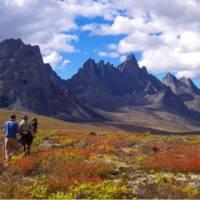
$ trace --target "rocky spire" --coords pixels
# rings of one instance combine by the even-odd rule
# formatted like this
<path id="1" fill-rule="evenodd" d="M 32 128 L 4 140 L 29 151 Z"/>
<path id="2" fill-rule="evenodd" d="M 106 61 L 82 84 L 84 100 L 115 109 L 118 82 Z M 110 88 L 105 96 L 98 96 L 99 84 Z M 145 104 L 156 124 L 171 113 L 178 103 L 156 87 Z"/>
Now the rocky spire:
<path id="1" fill-rule="evenodd" d="M 140 69 L 134 54 L 129 54 L 131 55 L 128 55 L 125 61 L 126 62 L 124 62 L 120 65 L 118 67 L 119 71 L 122 72 L 126 72 L 138 74 L 138 73 Z"/>
<path id="2" fill-rule="evenodd" d="M 169 73 L 168 73 L 164 76 L 163 81 L 163 83 L 167 85 L 168 86 L 174 85 L 177 86 L 179 81 L 178 80 L 173 74 Z"/>

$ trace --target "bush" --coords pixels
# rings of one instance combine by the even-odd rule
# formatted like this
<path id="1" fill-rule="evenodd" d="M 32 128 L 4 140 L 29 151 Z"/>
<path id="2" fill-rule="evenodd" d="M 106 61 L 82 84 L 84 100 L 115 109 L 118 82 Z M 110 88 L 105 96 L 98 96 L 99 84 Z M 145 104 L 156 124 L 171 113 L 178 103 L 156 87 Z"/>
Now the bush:
<path id="1" fill-rule="evenodd" d="M 36 161 L 31 157 L 24 157 L 17 159 L 13 161 L 11 166 L 10 168 L 16 172 L 20 174 L 27 175 L 31 174 L 36 167 Z"/>
<path id="2" fill-rule="evenodd" d="M 66 194 L 63 192 L 58 191 L 57 193 L 54 193 L 49 196 L 49 199 L 55 200 L 56 199 L 73 199 L 73 195 L 72 197 L 70 194 Z"/>
<path id="3" fill-rule="evenodd" d="M 46 193 L 48 193 L 48 189 L 46 176 L 36 176 L 34 180 L 34 184 L 31 186 L 26 186 L 22 187 L 22 192 L 29 195 L 30 198 L 44 199 L 47 198 L 48 194 Z"/>
<path id="4" fill-rule="evenodd" d="M 167 176 L 166 177 L 164 173 L 157 173 L 156 176 L 156 180 L 157 182 L 153 184 L 147 184 L 144 186 L 140 187 L 141 192 L 138 193 L 138 198 L 144 198 L 148 197 L 150 199 L 195 199 L 199 199 L 200 192 L 198 191 L 199 190 L 188 185 L 183 182 L 177 181 L 174 176 L 174 175 Z"/>
<path id="5" fill-rule="evenodd" d="M 63 140 L 62 141 L 61 139 L 60 144 L 66 146 L 64 147 L 70 146 L 74 146 L 76 142 L 76 140 L 70 139 L 65 139 Z"/>
<path id="6" fill-rule="evenodd" d="M 54 198 L 54 199 L 58 198 L 63 199 L 88 199 L 124 199 L 131 198 L 131 192 L 129 188 L 125 185 L 123 185 L 120 183 L 115 183 L 111 181 L 104 181 L 104 182 L 94 185 L 89 183 L 79 184 L 72 186 L 69 188 L 69 192 L 66 194 L 59 192 L 50 196 L 50 198 Z"/>

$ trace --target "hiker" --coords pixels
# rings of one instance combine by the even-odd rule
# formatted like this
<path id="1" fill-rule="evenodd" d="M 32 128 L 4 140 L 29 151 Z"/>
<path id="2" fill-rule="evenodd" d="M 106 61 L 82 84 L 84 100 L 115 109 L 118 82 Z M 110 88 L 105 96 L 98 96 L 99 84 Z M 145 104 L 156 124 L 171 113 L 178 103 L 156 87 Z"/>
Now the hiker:
<path id="1" fill-rule="evenodd" d="M 5 156 L 6 160 L 12 159 L 10 158 L 19 150 L 19 146 L 17 140 L 19 131 L 19 127 L 16 121 L 16 117 L 15 115 L 11 115 L 10 120 L 6 121 L 4 125 L 3 130 L 5 137 L 5 144 L 4 148 L 5 152 Z"/>
<path id="2" fill-rule="evenodd" d="M 33 118 L 32 121 L 32 123 L 31 124 L 34 135 L 36 134 L 38 126 L 38 123 L 37 118 Z"/>
<path id="3" fill-rule="evenodd" d="M 28 116 L 26 115 L 25 114 L 22 118 L 22 119 L 19 125 L 21 138 L 20 141 L 23 147 L 23 152 L 24 150 L 25 155 L 30 155 L 30 148 L 33 140 L 33 136 L 31 124 L 28 121 Z"/>

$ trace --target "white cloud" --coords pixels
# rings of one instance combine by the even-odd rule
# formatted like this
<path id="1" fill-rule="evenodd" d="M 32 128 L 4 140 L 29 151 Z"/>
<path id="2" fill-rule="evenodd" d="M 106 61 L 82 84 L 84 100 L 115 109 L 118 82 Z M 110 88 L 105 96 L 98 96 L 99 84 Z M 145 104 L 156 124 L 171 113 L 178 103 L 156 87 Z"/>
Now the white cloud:
<path id="1" fill-rule="evenodd" d="M 112 45 L 114 48 L 103 51 L 105 56 L 110 56 L 113 54 L 118 55 L 116 54 L 123 55 L 124 53 L 135 52 L 142 52 L 143 58 L 140 64 L 142 65 L 146 65 L 150 71 L 154 73 L 161 72 L 172 71 L 179 74 L 184 73 L 193 77 L 200 77 L 199 71 L 200 65 L 200 41 L 199 37 L 200 27 L 200 0 L 170 0 L 166 1 L 156 0 L 117 0 L 119 1 L 112 0 L 107 1 L 113 9 L 124 10 L 123 15 L 117 16 L 115 18 L 111 24 L 88 24 L 82 28 L 91 31 L 93 35 L 99 35 L 103 36 L 110 35 L 125 35 L 118 43 Z"/>
<path id="2" fill-rule="evenodd" d="M 184 77 L 188 77 L 193 78 L 200 77 L 200 70 L 198 69 L 196 70 L 191 70 L 181 71 L 176 74 L 178 78 Z"/>
<path id="3" fill-rule="evenodd" d="M 51 39 L 51 40 L 46 43 L 41 43 L 40 46 L 42 51 L 46 53 L 49 53 L 53 51 L 62 52 L 74 52 L 75 50 L 74 46 L 72 45 L 71 44 L 72 41 L 77 41 L 78 39 L 79 38 L 75 35 L 60 34 L 58 35 L 53 35 Z"/>
<path id="4" fill-rule="evenodd" d="M 116 50 L 117 46 L 116 44 L 108 44 L 108 48 L 112 50 Z"/>
<path id="5" fill-rule="evenodd" d="M 82 39 L 78 37 L 78 31 L 89 31 L 90 34 L 104 36 L 108 35 L 113 36 L 119 35 L 123 38 L 113 44 L 108 44 L 107 48 L 102 50 L 98 49 L 97 51 L 100 56 L 118 57 L 122 57 L 125 53 L 142 51 L 143 57 L 140 65 L 146 65 L 151 72 L 161 72 L 172 71 L 179 74 L 187 72 L 192 77 L 200 77 L 198 70 L 200 66 L 199 58 L 200 54 L 200 40 L 199 36 L 200 28 L 200 0 L 165 0 L 167 1 L 158 0 L 64 0 L 0 0 L 0 26 L 2 31 L 0 33 L 0 40 L 8 38 L 22 38 L 25 43 L 37 44 L 41 46 L 42 53 L 45 57 L 54 55 L 54 59 L 59 58 L 62 52 L 77 52 L 75 45 Z M 90 19 L 91 23 L 85 23 L 82 27 L 78 27 L 76 20 L 79 16 L 85 17 Z M 105 23 L 99 22 L 91 19 L 96 17 L 101 17 L 108 21 Z"/>
<path id="6" fill-rule="evenodd" d="M 115 51 L 105 52 L 107 51 L 98 51 L 98 55 L 102 57 L 108 57 L 115 58 L 119 57 L 119 53 Z"/>
<path id="7" fill-rule="evenodd" d="M 70 60 L 65 59 L 64 61 L 63 59 L 62 67 L 64 67 L 70 63 Z"/>
<path id="8" fill-rule="evenodd" d="M 183 51 L 200 51 L 200 40 L 199 33 L 194 32 L 190 31 L 186 31 L 181 34 L 180 42 L 180 46 Z"/>
<path id="9" fill-rule="evenodd" d="M 74 42 L 78 42 L 78 34 L 76 33 L 79 31 L 76 19 L 80 16 L 89 18 L 99 16 L 109 20 L 113 19 L 113 16 L 117 14 L 117 10 L 110 9 L 108 5 L 102 2 L 90 0 L 23 0 L 0 0 L 0 25 L 1 29 L 0 34 L 0 41 L 9 38 L 21 38 L 25 43 L 36 44 L 40 46 L 43 55 L 55 55 L 54 53 L 68 52 L 70 53 L 76 51 Z M 75 29 L 77 32 L 74 32 Z"/>
<path id="10" fill-rule="evenodd" d="M 121 55 L 120 61 L 122 62 L 126 61 L 127 57 L 128 56 L 123 55 L 122 57 Z"/>
<path id="11" fill-rule="evenodd" d="M 160 37 L 154 35 L 150 35 L 147 33 L 136 31 L 135 33 L 131 34 L 130 34 L 119 42 L 118 49 L 119 52 L 121 53 L 125 53 L 133 51 L 144 51 L 148 49 L 156 49 L 163 45 L 164 43 Z"/>
<path id="12" fill-rule="evenodd" d="M 64 67 L 68 64 L 70 63 L 70 61 L 65 59 L 56 52 L 55 51 L 43 57 L 44 63 L 49 63 L 52 67 L 54 69 L 54 71 L 57 66 Z"/>
<path id="13" fill-rule="evenodd" d="M 143 58 L 141 62 L 140 61 L 140 66 L 149 66 L 150 71 L 155 73 L 171 71 L 172 72 L 179 74 L 186 71 L 188 72 L 191 71 L 193 75 L 192 76 L 193 79 L 195 76 L 195 72 L 197 78 L 199 75 L 199 73 L 196 73 L 199 69 L 200 63 L 200 52 L 181 52 L 177 49 L 172 49 L 169 47 L 163 47 L 156 50 L 148 50 L 143 53 Z M 188 75 L 191 73 L 187 73 Z"/>

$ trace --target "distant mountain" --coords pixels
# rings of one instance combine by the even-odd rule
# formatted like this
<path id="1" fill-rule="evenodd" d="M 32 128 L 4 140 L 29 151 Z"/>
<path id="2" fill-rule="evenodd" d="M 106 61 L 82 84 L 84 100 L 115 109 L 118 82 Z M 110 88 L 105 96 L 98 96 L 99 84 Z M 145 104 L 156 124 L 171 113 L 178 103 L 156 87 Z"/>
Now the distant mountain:
<path id="1" fill-rule="evenodd" d="M 185 104 L 183 97 L 181 96 L 174 90 L 180 83 L 190 88 L 197 94 L 199 90 L 191 81 L 187 81 L 183 79 L 179 80 L 174 79 L 174 77 L 168 77 L 162 82 L 154 76 L 148 73 L 146 67 L 140 68 L 134 55 L 129 55 L 123 63 L 116 67 L 109 63 L 104 63 L 104 60 L 97 63 L 92 59 L 88 59 L 74 76 L 65 82 L 66 87 L 70 89 L 76 97 L 76 98 L 97 110 L 109 119 L 122 123 L 136 123 L 140 125 L 153 126 L 167 127 L 177 125 L 175 128 L 190 128 L 195 124 L 195 126 L 200 126 L 199 120 L 200 118 L 199 113 L 190 110 Z"/>
<path id="2" fill-rule="evenodd" d="M 167 73 L 165 77 L 163 79 L 163 83 L 170 87 L 173 92 L 181 99 L 182 99 L 187 106 L 191 109 L 195 111 L 199 111 L 200 113 L 200 89 L 194 84 L 192 80 L 185 77 L 178 79 L 172 74 L 171 73 Z"/>
<path id="3" fill-rule="evenodd" d="M 69 120 L 93 121 L 102 120 L 107 120 L 107 123 L 125 124 L 150 127 L 156 129 L 169 129 L 170 126 L 173 130 L 182 129 L 190 130 L 200 126 L 200 91 L 190 79 L 183 78 L 179 79 L 168 73 L 162 82 L 154 76 L 148 73 L 146 67 L 139 67 L 134 55 L 129 55 L 125 61 L 116 67 L 109 63 L 102 61 L 97 63 L 92 58 L 88 59 L 74 76 L 68 80 L 62 80 L 52 69 L 50 65 L 44 63 L 38 46 L 25 45 L 21 40 L 8 39 L 0 43 L 0 108 L 28 111 Z"/>
<path id="4" fill-rule="evenodd" d="M 146 67 L 139 67 L 134 55 L 129 55 L 125 61 L 117 67 L 115 67 L 109 63 L 105 64 L 102 60 L 98 63 L 91 59 L 87 60 L 83 66 L 78 72 L 77 74 L 67 81 L 67 85 L 76 97 L 80 100 L 87 103 L 89 105 L 96 108 L 105 110 L 114 111 L 124 106 L 130 105 L 135 106 L 144 106 L 153 109 L 173 110 L 175 112 L 190 113 L 182 101 L 173 93 L 169 87 L 168 87 L 155 77 L 147 72 Z"/>
<path id="5" fill-rule="evenodd" d="M 182 94 L 192 94 L 200 95 L 200 89 L 194 84 L 192 80 L 185 77 L 178 79 L 172 74 L 171 73 L 167 73 L 165 77 L 163 79 L 163 83 L 171 88 L 173 92 L 179 95 Z M 183 95 L 183 99 L 184 99 L 184 95 Z"/>
<path id="6" fill-rule="evenodd" d="M 0 43 L 0 108 L 6 108 L 18 110 L 25 110 L 47 115 L 53 116 L 65 119 L 74 120 L 85 120 L 98 119 L 100 116 L 91 109 L 79 102 L 66 87 L 63 87 L 63 82 L 52 69 L 49 64 L 44 64 L 40 51 L 38 46 L 25 45 L 20 39 L 16 40 L 12 39 L 8 39 Z"/>

